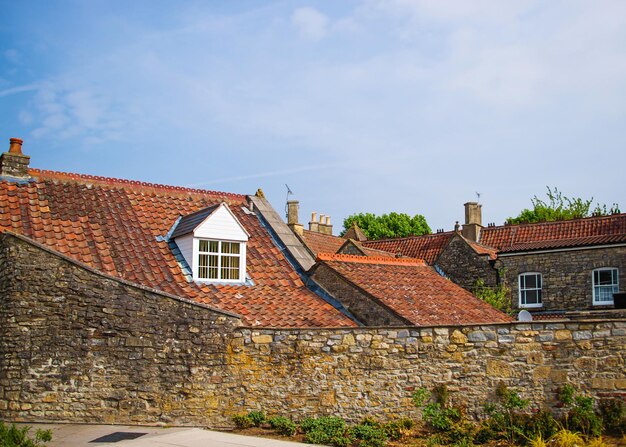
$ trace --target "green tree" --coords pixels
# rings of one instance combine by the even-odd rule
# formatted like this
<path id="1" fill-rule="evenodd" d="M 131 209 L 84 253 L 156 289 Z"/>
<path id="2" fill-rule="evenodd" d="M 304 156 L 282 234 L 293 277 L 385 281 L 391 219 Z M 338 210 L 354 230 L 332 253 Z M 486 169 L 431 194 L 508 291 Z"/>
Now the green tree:
<path id="1" fill-rule="evenodd" d="M 346 218 L 343 223 L 344 231 L 340 234 L 342 235 L 356 222 L 369 240 L 373 240 L 396 237 L 418 236 L 431 233 L 431 230 L 424 216 L 419 214 L 412 217 L 403 213 L 392 212 L 378 216 L 371 213 L 360 213 L 351 215 Z"/>
<path id="2" fill-rule="evenodd" d="M 592 209 L 593 199 L 570 198 L 565 196 L 555 187 L 552 190 L 548 185 L 547 190 L 547 202 L 535 196 L 531 201 L 533 206 L 533 210 L 527 209 L 522 210 L 517 217 L 510 217 L 505 221 L 509 224 L 532 223 L 537 222 L 563 220 L 587 217 L 592 216 L 601 216 L 611 214 L 620 213 L 619 205 L 615 203 L 608 210 L 606 205 L 596 204 L 595 208 Z"/>

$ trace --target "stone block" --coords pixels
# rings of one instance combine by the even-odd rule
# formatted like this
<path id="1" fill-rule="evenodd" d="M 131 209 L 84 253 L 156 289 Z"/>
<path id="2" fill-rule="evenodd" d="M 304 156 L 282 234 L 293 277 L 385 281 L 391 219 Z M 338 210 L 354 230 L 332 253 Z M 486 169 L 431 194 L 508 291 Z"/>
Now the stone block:
<path id="1" fill-rule="evenodd" d="M 511 377 L 511 367 L 509 363 L 501 360 L 488 359 L 486 366 L 486 372 L 488 376 L 493 377 L 500 378 L 504 378 Z"/>
<path id="2" fill-rule="evenodd" d="M 252 336 L 252 342 L 258 344 L 265 344 L 272 343 L 273 339 L 272 335 L 268 335 L 264 334 L 262 335 L 258 335 Z"/>

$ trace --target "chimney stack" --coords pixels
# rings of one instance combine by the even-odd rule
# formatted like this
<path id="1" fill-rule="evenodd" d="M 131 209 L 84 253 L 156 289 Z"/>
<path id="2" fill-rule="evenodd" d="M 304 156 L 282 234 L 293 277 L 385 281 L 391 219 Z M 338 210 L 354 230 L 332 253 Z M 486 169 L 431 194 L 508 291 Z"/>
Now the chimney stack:
<path id="1" fill-rule="evenodd" d="M 477 202 L 468 202 L 464 204 L 465 208 L 465 223 L 462 229 L 462 235 L 467 239 L 476 242 L 478 242 L 480 235 L 480 230 L 483 228 L 482 223 L 482 205 Z"/>
<path id="2" fill-rule="evenodd" d="M 323 214 L 319 214 L 319 220 L 317 220 L 317 213 L 313 212 L 311 216 L 311 220 L 309 223 L 309 231 L 316 232 L 324 234 L 332 235 L 332 226 L 330 220 L 330 216 L 326 216 Z"/>
<path id="3" fill-rule="evenodd" d="M 23 140 L 16 138 L 10 138 L 10 144 L 9 151 L 0 155 L 0 177 L 10 177 L 24 179 L 29 178 L 29 167 L 30 157 L 23 154 L 22 149 Z"/>
<path id="4" fill-rule="evenodd" d="M 312 212 L 311 215 L 311 219 L 309 223 L 309 231 L 315 232 L 319 232 L 319 224 L 317 220 L 317 214 L 316 212 Z"/>
<path id="5" fill-rule="evenodd" d="M 291 230 L 295 233 L 299 235 L 303 235 L 303 225 L 299 223 L 298 211 L 299 207 L 299 202 L 295 200 L 288 200 L 287 203 L 287 224 Z"/>

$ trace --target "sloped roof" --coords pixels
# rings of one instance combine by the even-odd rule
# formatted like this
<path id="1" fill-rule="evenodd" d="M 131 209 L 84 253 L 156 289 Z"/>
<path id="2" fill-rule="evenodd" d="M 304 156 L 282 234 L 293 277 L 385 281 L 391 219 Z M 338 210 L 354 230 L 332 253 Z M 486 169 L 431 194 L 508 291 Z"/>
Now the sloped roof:
<path id="1" fill-rule="evenodd" d="M 626 242 L 626 214 L 614 214 L 614 215 L 550 222 L 499 226 L 483 228 L 480 233 L 480 244 L 493 247 L 502 253 L 510 252 L 599 245 Z"/>
<path id="2" fill-rule="evenodd" d="M 436 259 L 455 233 L 454 231 L 418 236 L 368 241 L 362 241 L 361 244 L 365 247 L 384 251 L 408 257 L 422 259 L 430 264 L 434 263 Z"/>
<path id="3" fill-rule="evenodd" d="M 246 195 L 152 184 L 133 181 L 30 169 L 32 180 L 27 182 L 0 181 L 0 231 L 8 230 L 23 235 L 106 274 L 238 314 L 246 324 L 279 327 L 316 327 L 355 326 L 354 322 L 306 288 L 299 276 L 276 246 L 256 215 L 245 213 L 242 208 L 246 205 Z M 217 205 L 224 201 L 251 236 L 247 244 L 247 271 L 254 285 L 220 285 L 189 282 L 168 243 L 162 239 L 179 216 Z"/>
<path id="4" fill-rule="evenodd" d="M 308 230 L 303 230 L 302 238 L 309 249 L 316 255 L 319 253 L 336 253 L 346 241 L 344 238 Z"/>
<path id="5" fill-rule="evenodd" d="M 190 214 L 183 216 L 177 224 L 175 229 L 172 233 L 171 238 L 173 239 L 190 233 L 218 208 L 219 208 L 220 204 L 216 204 L 206 208 L 202 209 Z"/>
<path id="6" fill-rule="evenodd" d="M 458 325 L 476 323 L 490 323 L 511 321 L 510 317 L 480 300 L 464 289 L 439 275 L 435 270 L 420 259 L 372 257 L 322 253 L 318 255 L 318 260 L 337 272 L 353 284 L 407 320 L 418 326 L 431 325 Z"/>

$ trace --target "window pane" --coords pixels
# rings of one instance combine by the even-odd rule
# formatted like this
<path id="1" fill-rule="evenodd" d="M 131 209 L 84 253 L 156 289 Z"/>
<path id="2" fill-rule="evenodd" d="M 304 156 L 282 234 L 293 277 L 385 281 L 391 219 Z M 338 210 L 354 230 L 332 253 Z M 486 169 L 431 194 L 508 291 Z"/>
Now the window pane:
<path id="1" fill-rule="evenodd" d="M 525 284 L 527 289 L 532 289 L 537 288 L 537 286 L 536 275 L 524 275 L 525 279 Z"/>
<path id="2" fill-rule="evenodd" d="M 240 261 L 239 257 L 227 256 L 222 256 L 222 266 L 221 271 L 222 279 L 226 279 L 235 280 L 239 279 L 239 269 Z"/>
<path id="3" fill-rule="evenodd" d="M 614 269 L 610 269 L 612 270 L 601 270 L 597 272 L 598 274 L 599 279 L 597 283 L 597 285 L 611 285 L 615 283 L 614 278 L 618 275 L 614 275 Z"/>
<path id="4" fill-rule="evenodd" d="M 209 241 L 205 240 L 200 240 L 199 243 L 199 251 L 201 252 L 205 252 L 209 251 L 208 249 Z"/>

